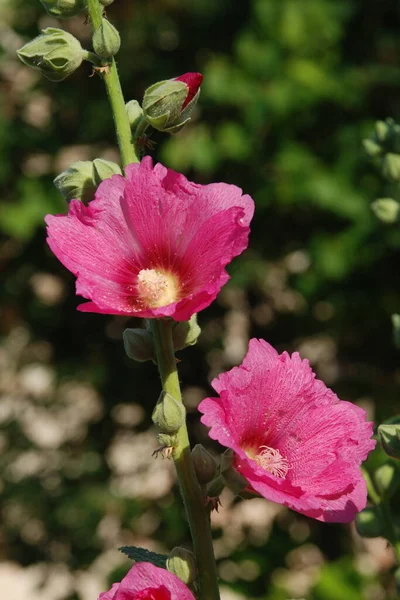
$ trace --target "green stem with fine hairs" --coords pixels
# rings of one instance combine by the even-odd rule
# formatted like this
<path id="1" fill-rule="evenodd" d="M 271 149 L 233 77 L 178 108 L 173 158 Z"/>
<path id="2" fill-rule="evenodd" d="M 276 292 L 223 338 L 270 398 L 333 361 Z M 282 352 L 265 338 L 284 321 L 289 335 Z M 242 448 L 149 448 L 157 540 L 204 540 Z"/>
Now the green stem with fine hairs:
<path id="1" fill-rule="evenodd" d="M 107 69 L 102 75 L 106 88 L 114 119 L 115 126 L 123 167 L 126 167 L 129 163 L 139 162 L 139 157 L 133 144 L 131 131 L 127 116 L 123 94 L 116 65 L 114 58 L 112 58 L 111 63 L 107 65 Z M 94 31 L 100 27 L 102 20 L 102 8 L 98 0 L 87 0 L 87 7 L 93 30 Z"/>
<path id="2" fill-rule="evenodd" d="M 210 523 L 209 512 L 205 505 L 203 495 L 195 473 L 191 453 L 186 422 L 177 432 L 177 442 L 173 451 L 173 458 L 175 465 L 192 537 L 198 572 L 199 594 L 199 600 L 220 600 Z M 173 396 L 177 401 L 182 402 L 181 393 L 172 338 L 173 321 L 169 319 L 152 319 L 150 323 L 155 345 L 157 361 L 162 383 L 163 390 Z"/>
<path id="3" fill-rule="evenodd" d="M 199 595 L 199 600 L 220 600 L 210 523 L 209 512 L 205 505 L 202 491 L 197 480 L 192 459 L 186 423 L 177 432 L 177 443 L 173 450 L 173 457 L 192 537 L 198 573 Z M 103 75 L 114 119 L 123 166 L 133 162 L 139 162 L 139 144 L 133 144 L 132 135 L 115 61 L 112 59 L 109 69 Z M 178 401 L 182 402 L 180 387 L 172 338 L 173 321 L 169 319 L 154 320 L 151 323 L 159 370 L 162 382 L 163 389 Z M 90 20 L 94 31 L 101 25 L 102 15 L 102 9 L 98 0 L 88 0 L 87 5 Z M 144 120 L 139 125 L 135 138 L 141 137 L 147 126 Z M 92 58 L 88 52 L 88 59 Z"/>

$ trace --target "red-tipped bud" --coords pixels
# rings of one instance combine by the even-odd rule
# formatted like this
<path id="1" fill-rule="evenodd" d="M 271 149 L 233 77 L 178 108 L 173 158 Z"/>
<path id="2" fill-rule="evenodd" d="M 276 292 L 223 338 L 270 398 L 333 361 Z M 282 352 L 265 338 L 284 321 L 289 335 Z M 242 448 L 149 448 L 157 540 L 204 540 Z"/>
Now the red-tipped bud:
<path id="1" fill-rule="evenodd" d="M 160 131 L 170 133 L 175 133 L 181 129 L 191 118 L 191 114 L 197 102 L 200 92 L 200 86 L 204 77 L 199 73 L 186 73 L 176 78 L 157 82 L 147 89 L 144 95 L 142 106 L 145 118 L 151 126 Z"/>

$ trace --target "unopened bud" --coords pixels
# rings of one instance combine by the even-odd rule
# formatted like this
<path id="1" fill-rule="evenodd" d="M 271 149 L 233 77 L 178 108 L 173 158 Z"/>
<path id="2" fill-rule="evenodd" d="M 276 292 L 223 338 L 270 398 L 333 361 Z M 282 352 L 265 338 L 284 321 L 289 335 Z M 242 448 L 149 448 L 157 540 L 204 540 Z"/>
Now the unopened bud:
<path id="1" fill-rule="evenodd" d="M 373 139 L 367 138 L 368 139 L 364 139 L 362 143 L 367 154 L 371 157 L 379 156 L 383 151 L 381 146 L 375 141 Z"/>
<path id="2" fill-rule="evenodd" d="M 383 159 L 382 164 L 382 172 L 385 177 L 390 180 L 396 182 L 400 181 L 400 155 L 393 153 L 387 153 Z"/>
<path id="3" fill-rule="evenodd" d="M 174 347 L 176 351 L 184 349 L 186 347 L 194 345 L 197 341 L 199 336 L 200 336 L 201 330 L 197 322 L 197 315 L 193 314 L 189 321 L 183 321 L 177 322 L 174 326 L 172 334 Z"/>
<path id="4" fill-rule="evenodd" d="M 392 458 L 396 459 L 400 459 L 400 417 L 395 417 L 392 423 L 381 424 L 378 428 L 378 433 L 380 442 L 385 453 Z"/>
<path id="5" fill-rule="evenodd" d="M 93 181 L 97 187 L 102 181 L 111 177 L 115 174 L 122 175 L 122 171 L 118 164 L 104 159 L 95 159 L 93 162 Z"/>
<path id="6" fill-rule="evenodd" d="M 232 449 L 228 449 L 221 455 L 220 460 L 220 469 L 221 473 L 231 468 L 233 463 L 234 455 L 234 453 Z"/>
<path id="7" fill-rule="evenodd" d="M 237 495 L 249 485 L 247 479 L 244 477 L 237 471 L 232 467 L 223 472 L 223 478 L 226 486 L 236 495 Z"/>
<path id="8" fill-rule="evenodd" d="M 355 521 L 356 528 L 359 534 L 364 537 L 369 538 L 379 537 L 384 535 L 384 527 L 378 507 L 367 507 L 358 514 Z"/>
<path id="9" fill-rule="evenodd" d="M 371 207 L 377 218 L 386 223 L 394 223 L 399 220 L 400 214 L 400 204 L 395 200 L 391 198 L 380 198 L 372 203 Z"/>
<path id="10" fill-rule="evenodd" d="M 382 465 L 374 472 L 374 480 L 376 488 L 382 500 L 386 501 L 390 499 L 397 490 L 400 484 L 400 473 L 393 462 L 389 462 Z"/>
<path id="11" fill-rule="evenodd" d="M 117 30 L 107 19 L 103 18 L 100 26 L 95 31 L 92 39 L 94 51 L 100 58 L 105 59 L 111 58 L 117 54 L 120 48 L 121 42 L 120 36 Z"/>
<path id="12" fill-rule="evenodd" d="M 143 103 L 143 109 L 145 117 L 149 124 L 156 129 L 163 132 L 174 133 L 178 131 L 190 120 L 192 112 L 198 100 L 200 93 L 200 87 L 203 77 L 200 73 L 188 73 L 173 79 L 161 81 L 149 87 L 144 94 Z"/>
<path id="13" fill-rule="evenodd" d="M 197 570 L 195 558 L 192 552 L 180 547 L 175 547 L 171 552 L 166 562 L 167 570 L 175 575 L 187 585 L 189 585 L 194 582 L 197 576 Z"/>
<path id="14" fill-rule="evenodd" d="M 170 394 L 163 391 L 153 411 L 152 418 L 153 422 L 160 431 L 161 433 L 165 433 L 170 435 L 177 433 L 180 428 L 185 422 L 186 414 L 184 405 L 171 396 Z"/>
<path id="15" fill-rule="evenodd" d="M 225 483 L 223 478 L 220 474 L 217 477 L 207 484 L 206 492 L 207 496 L 208 496 L 212 498 L 219 497 L 224 489 L 225 487 Z"/>
<path id="16" fill-rule="evenodd" d="M 145 362 L 154 358 L 154 351 L 153 338 L 151 332 L 145 329 L 126 329 L 123 333 L 123 339 L 125 351 L 128 357 L 138 362 Z"/>
<path id="17" fill-rule="evenodd" d="M 216 474 L 217 470 L 216 462 L 213 457 L 201 444 L 197 444 L 192 451 L 192 458 L 197 478 L 200 484 L 204 485 L 208 483 L 213 480 Z"/>
<path id="18" fill-rule="evenodd" d="M 44 7 L 48 14 L 58 18 L 66 18 L 71 17 L 77 14 L 83 10 L 86 4 L 86 0 L 39 0 Z"/>
<path id="19" fill-rule="evenodd" d="M 130 100 L 126 105 L 126 109 L 130 126 L 133 132 L 137 127 L 137 126 L 143 117 L 143 110 L 138 101 L 136 100 Z"/>
<path id="20" fill-rule="evenodd" d="M 68 202 L 73 199 L 79 199 L 86 203 L 93 199 L 94 193 L 96 188 L 93 181 L 92 174 L 92 161 L 78 161 L 71 164 L 70 167 L 63 172 L 54 179 L 54 184 Z"/>
<path id="21" fill-rule="evenodd" d="M 72 35 L 64 30 L 48 27 L 41 32 L 43 33 L 17 51 L 20 60 L 25 64 L 41 71 L 49 80 L 57 82 L 63 80 L 76 70 L 81 64 L 86 54 L 78 40 Z"/>
<path id="22" fill-rule="evenodd" d="M 393 339 L 394 343 L 397 348 L 400 348 L 400 314 L 394 314 L 392 315 L 393 335 Z"/>

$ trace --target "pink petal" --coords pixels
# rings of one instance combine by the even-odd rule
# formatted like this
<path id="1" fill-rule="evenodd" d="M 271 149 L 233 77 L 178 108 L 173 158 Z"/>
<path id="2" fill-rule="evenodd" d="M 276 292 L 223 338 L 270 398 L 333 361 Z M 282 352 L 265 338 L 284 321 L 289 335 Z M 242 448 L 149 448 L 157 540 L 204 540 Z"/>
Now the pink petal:
<path id="1" fill-rule="evenodd" d="M 134 600 L 141 597 L 136 595 L 146 591 L 154 596 L 154 600 L 195 600 L 193 595 L 184 583 L 177 577 L 165 569 L 157 567 L 150 563 L 144 562 L 134 564 L 134 565 L 120 583 L 116 593 L 114 597 L 99 597 L 99 600 Z M 112 590 L 113 592 L 114 586 L 119 584 L 114 584 Z"/>
<path id="2" fill-rule="evenodd" d="M 202 186 L 190 182 L 183 176 L 158 164 L 153 168 L 151 158 L 147 157 L 139 164 L 130 165 L 126 170 L 126 177 L 114 176 L 100 184 L 95 198 L 88 207 L 77 201 L 72 201 L 68 215 L 47 216 L 49 246 L 64 265 L 77 276 L 77 293 L 92 301 L 79 306 L 79 310 L 106 314 L 133 315 L 147 318 L 168 316 L 178 320 L 188 320 L 192 315 L 210 304 L 229 277 L 224 267 L 247 246 L 250 220 L 255 206 L 249 196 L 243 196 L 239 188 L 221 183 Z M 138 297 L 137 276 L 141 269 L 167 270 L 178 279 L 180 288 L 179 297 L 176 302 L 155 308 L 146 307 Z"/>
<path id="3" fill-rule="evenodd" d="M 350 403 L 342 401 L 320 381 L 316 379 L 307 361 L 302 360 L 296 352 L 291 357 L 286 353 L 280 355 L 268 344 L 261 340 L 251 340 L 248 353 L 242 364 L 213 381 L 213 387 L 219 392 L 220 398 L 207 398 L 200 403 L 199 409 L 203 414 L 201 421 L 210 427 L 209 436 L 235 451 L 235 468 L 246 478 L 253 489 L 265 497 L 320 520 L 347 521 L 366 505 L 365 485 L 359 465 L 374 447 L 372 424 L 365 421 L 365 411 Z M 254 458 L 265 447 L 277 450 L 288 463 L 289 469 L 283 477 L 272 474 Z"/>

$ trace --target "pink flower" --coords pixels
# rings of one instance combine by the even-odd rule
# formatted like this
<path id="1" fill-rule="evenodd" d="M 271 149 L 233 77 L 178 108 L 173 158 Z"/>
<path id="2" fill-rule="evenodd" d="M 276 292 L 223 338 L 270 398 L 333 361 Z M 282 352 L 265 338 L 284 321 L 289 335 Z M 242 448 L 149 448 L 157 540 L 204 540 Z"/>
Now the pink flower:
<path id="1" fill-rule="evenodd" d="M 127 166 L 125 178 L 117 174 L 102 182 L 97 190 L 95 199 L 86 206 L 76 199 L 71 201 L 68 215 L 46 216 L 49 246 L 58 258 L 77 278 L 76 293 L 92 301 L 79 306 L 79 310 L 106 314 L 127 315 L 147 318 L 171 317 L 178 321 L 185 320 L 209 305 L 229 278 L 224 267 L 247 247 L 250 221 L 255 207 L 252 199 L 235 186 L 221 183 L 202 186 L 189 182 L 184 176 L 158 164 L 153 167 L 151 157 L 145 157 L 140 164 Z"/>
<path id="2" fill-rule="evenodd" d="M 250 341 L 249 351 L 242 364 L 214 380 L 211 384 L 221 397 L 204 399 L 198 409 L 203 413 L 202 422 L 211 428 L 209 436 L 235 451 L 234 466 L 248 481 L 250 489 L 273 501 L 316 519 L 329 522 L 350 522 L 366 504 L 366 486 L 360 468 L 361 463 L 375 446 L 375 441 L 371 440 L 372 424 L 365 421 L 365 411 L 351 403 L 342 401 L 315 376 L 307 360 L 302 360 L 297 352 L 290 356 L 285 352 L 280 356 L 266 341 L 254 339 Z"/>
<path id="3" fill-rule="evenodd" d="M 111 589 L 107 592 L 101 593 L 98 600 L 195 600 L 194 596 L 182 581 L 178 577 L 166 570 L 155 566 L 151 563 L 141 562 L 134 565 L 120 583 L 114 583 Z"/>

